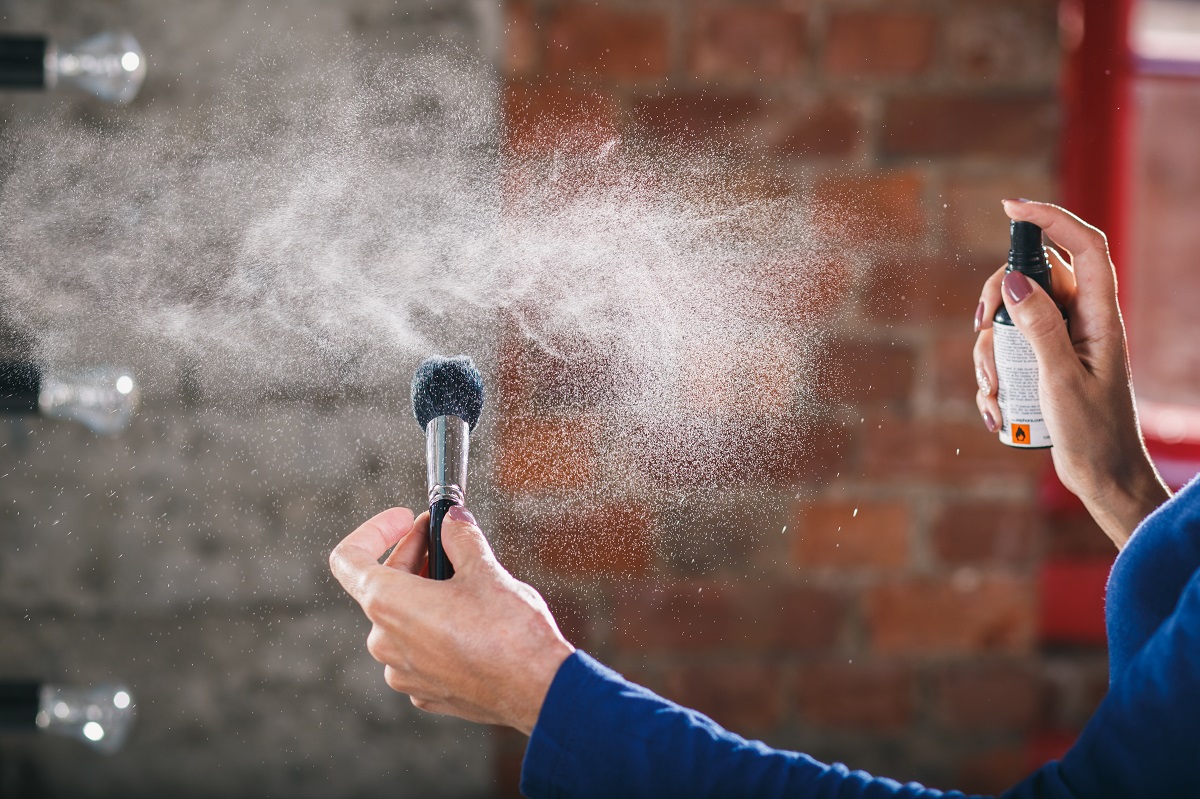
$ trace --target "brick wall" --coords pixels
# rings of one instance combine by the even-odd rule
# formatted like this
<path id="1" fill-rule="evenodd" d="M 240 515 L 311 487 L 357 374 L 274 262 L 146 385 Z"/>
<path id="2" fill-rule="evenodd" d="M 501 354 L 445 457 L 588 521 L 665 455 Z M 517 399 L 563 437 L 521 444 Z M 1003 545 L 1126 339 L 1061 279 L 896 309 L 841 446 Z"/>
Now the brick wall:
<path id="1" fill-rule="evenodd" d="M 792 190 L 857 215 L 861 226 L 886 217 L 900 246 L 849 253 L 856 268 L 833 326 L 830 357 L 817 388 L 829 410 L 826 446 L 799 470 L 774 472 L 763 512 L 747 513 L 732 472 L 717 495 L 669 513 L 644 492 L 594 499 L 601 466 L 586 407 L 561 402 L 538 434 L 501 436 L 495 457 L 504 510 L 493 521 L 505 562 L 547 592 L 570 639 L 631 676 L 747 735 L 898 778 L 975 791 L 1002 790 L 1068 743 L 1103 693 L 1107 674 L 1095 628 L 1100 599 L 1095 581 L 1114 555 L 1098 530 L 1069 507 L 1052 515 L 1038 493 L 1050 464 L 1046 453 L 1008 451 L 984 430 L 973 404 L 971 321 L 981 282 L 1004 258 L 1008 235 L 1000 197 L 1055 197 L 1056 87 L 1060 63 L 1055 4 L 1038 0 L 730 2 L 508 0 L 505 56 L 507 149 L 526 158 L 596 145 L 614 135 L 731 146 L 792 177 Z M 513 348 L 500 390 L 532 418 L 548 390 Z M 523 739 L 499 734 L 498 774 L 513 794 Z M 530 487 L 550 478 L 561 508 L 546 515 Z M 553 392 L 572 394 L 570 370 L 556 375 Z M 1046 594 L 1082 596 L 1067 613 Z M 688 470 L 674 469 L 674 488 L 687 494 Z M 565 451 L 535 444 L 556 437 L 572 443 Z"/>

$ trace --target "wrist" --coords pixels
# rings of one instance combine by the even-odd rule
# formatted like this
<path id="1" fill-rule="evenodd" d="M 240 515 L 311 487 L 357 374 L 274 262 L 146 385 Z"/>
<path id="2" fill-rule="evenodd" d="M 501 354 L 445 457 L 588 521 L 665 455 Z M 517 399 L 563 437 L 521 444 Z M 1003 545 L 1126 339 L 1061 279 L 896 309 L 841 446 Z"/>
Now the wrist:
<path id="1" fill-rule="evenodd" d="M 1170 497 L 1171 493 L 1146 454 L 1135 462 L 1128 464 L 1103 485 L 1081 498 L 1091 516 L 1119 549 L 1123 548 L 1141 521 Z"/>
<path id="2" fill-rule="evenodd" d="M 526 735 L 531 735 L 554 680 L 563 663 L 575 652 L 575 648 L 559 635 L 551 645 L 547 647 L 535 658 L 530 661 L 526 676 L 526 688 L 524 697 L 512 726 Z"/>

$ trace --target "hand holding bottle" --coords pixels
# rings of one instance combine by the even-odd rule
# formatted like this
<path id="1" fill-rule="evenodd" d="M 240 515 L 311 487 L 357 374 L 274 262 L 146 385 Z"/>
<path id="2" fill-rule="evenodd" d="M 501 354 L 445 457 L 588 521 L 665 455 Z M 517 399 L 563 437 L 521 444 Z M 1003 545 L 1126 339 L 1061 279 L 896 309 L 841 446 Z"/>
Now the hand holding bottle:
<path id="1" fill-rule="evenodd" d="M 1003 206 L 1011 220 L 1032 222 L 1069 255 L 1069 261 L 1048 247 L 1054 273 L 1053 300 L 1040 286 L 1019 273 L 1005 274 L 1003 266 L 986 281 L 976 315 L 977 342 L 973 353 L 979 389 L 976 402 L 989 430 L 997 430 L 1002 421 L 998 400 L 991 320 L 1002 300 L 1014 323 L 1029 342 L 1037 359 L 1042 413 L 1054 444 L 1052 455 L 1056 471 L 1065 486 L 1082 499 L 1090 514 L 1120 549 L 1140 520 L 1170 496 L 1145 451 L 1134 402 L 1123 324 L 1116 296 L 1116 280 L 1104 234 L 1056 205 L 1006 199 Z M 1070 324 L 1064 325 L 1056 300 L 1065 310 Z"/>

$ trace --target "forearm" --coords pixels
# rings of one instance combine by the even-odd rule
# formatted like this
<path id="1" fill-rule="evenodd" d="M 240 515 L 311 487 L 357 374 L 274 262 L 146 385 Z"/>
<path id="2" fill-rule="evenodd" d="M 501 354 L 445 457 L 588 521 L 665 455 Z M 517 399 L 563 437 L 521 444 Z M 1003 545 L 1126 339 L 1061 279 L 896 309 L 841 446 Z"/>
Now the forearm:
<path id="1" fill-rule="evenodd" d="M 565 662 L 550 690 L 527 750 L 522 779 L 522 793 L 535 799 L 542 797 L 702 797 L 746 796 L 836 799 L 931 799 L 964 796 L 959 793 L 944 793 L 913 784 L 906 785 L 817 761 L 803 754 L 772 749 L 759 742 L 748 741 L 727 731 L 703 715 L 681 707 L 627 681 L 579 652 Z"/>

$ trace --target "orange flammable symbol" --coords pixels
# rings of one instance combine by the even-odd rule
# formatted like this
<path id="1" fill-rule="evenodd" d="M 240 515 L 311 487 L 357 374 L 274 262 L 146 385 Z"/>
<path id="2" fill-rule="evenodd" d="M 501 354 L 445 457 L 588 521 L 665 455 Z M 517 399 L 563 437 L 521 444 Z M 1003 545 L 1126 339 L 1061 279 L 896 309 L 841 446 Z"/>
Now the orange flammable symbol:
<path id="1" fill-rule="evenodd" d="M 1021 444 L 1025 444 L 1029 443 L 1030 437 L 1029 426 L 1021 424 L 1012 424 L 1012 439 L 1014 443 Z"/>

